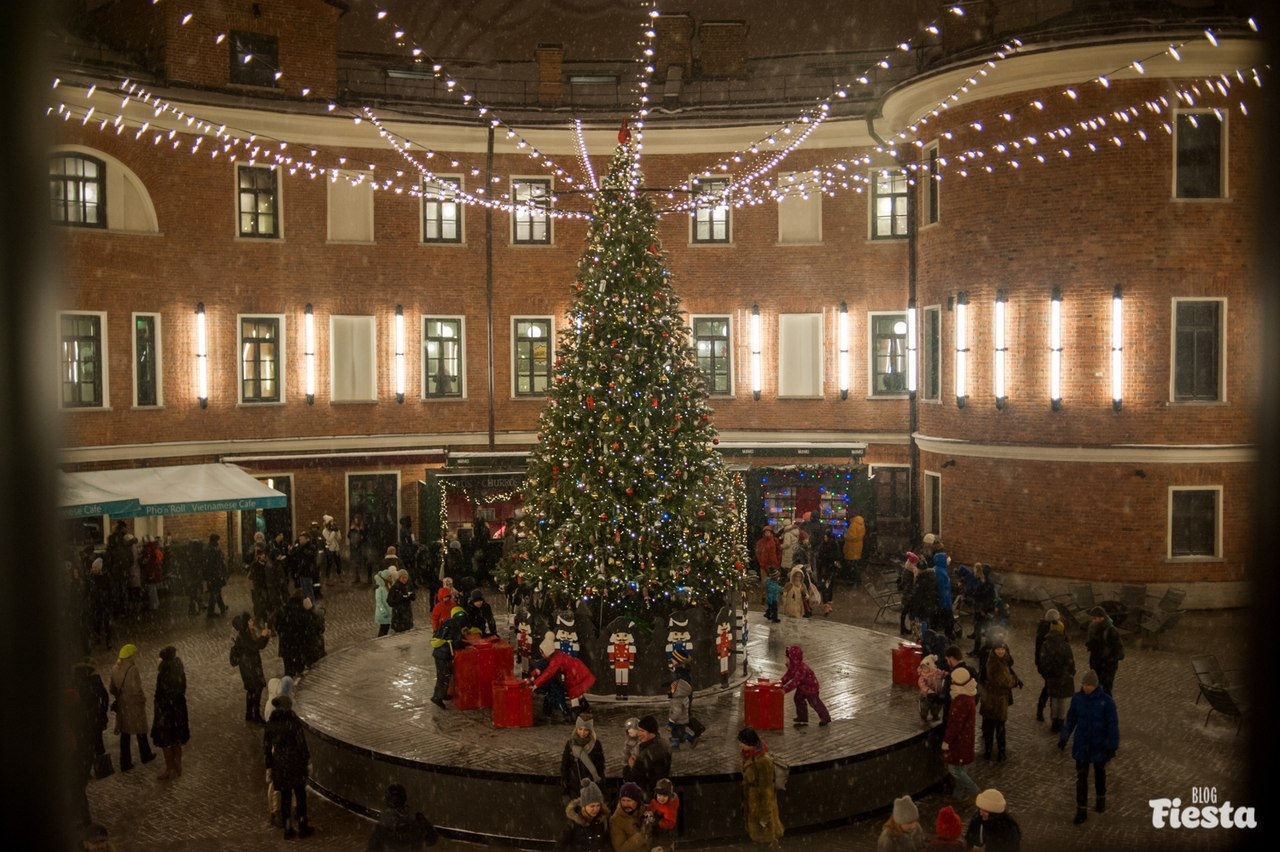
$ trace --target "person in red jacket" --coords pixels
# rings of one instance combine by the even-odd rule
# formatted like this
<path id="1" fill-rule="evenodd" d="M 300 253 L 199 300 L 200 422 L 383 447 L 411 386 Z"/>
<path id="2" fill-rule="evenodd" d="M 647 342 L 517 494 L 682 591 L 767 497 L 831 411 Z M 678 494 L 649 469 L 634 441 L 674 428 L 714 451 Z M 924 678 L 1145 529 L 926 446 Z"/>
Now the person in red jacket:
<path id="1" fill-rule="evenodd" d="M 545 690 L 554 694 L 549 688 L 553 681 L 558 687 L 561 682 L 564 695 L 567 699 L 567 705 L 563 699 L 552 702 L 559 704 L 567 722 L 573 722 L 576 714 L 590 709 L 584 694 L 594 685 L 595 677 L 580 659 L 558 649 L 553 632 L 548 631 L 539 647 L 544 659 L 531 663 L 530 675 L 536 690 Z"/>
<path id="2" fill-rule="evenodd" d="M 977 684 L 966 666 L 958 666 L 951 672 L 950 701 L 942 747 L 943 760 L 954 781 L 954 786 L 951 798 L 954 803 L 971 804 L 978 791 L 978 787 L 969 776 L 965 767 L 974 761 L 976 751 L 974 746 Z"/>
<path id="3" fill-rule="evenodd" d="M 755 556 L 760 570 L 761 590 L 764 586 L 771 570 L 781 570 L 781 546 L 770 525 L 765 524 L 761 534 L 755 545 Z"/>
<path id="4" fill-rule="evenodd" d="M 432 632 L 439 630 L 441 624 L 450 617 L 453 606 L 452 591 L 450 587 L 444 586 L 439 589 L 437 593 L 437 602 L 432 611 Z"/>

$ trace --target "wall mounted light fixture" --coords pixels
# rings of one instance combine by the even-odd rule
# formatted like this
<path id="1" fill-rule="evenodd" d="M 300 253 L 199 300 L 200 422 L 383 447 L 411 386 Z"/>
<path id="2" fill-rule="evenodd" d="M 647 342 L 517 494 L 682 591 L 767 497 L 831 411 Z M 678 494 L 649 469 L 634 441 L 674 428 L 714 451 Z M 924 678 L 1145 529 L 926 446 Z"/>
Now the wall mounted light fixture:
<path id="1" fill-rule="evenodd" d="M 1050 387 L 1049 391 L 1052 410 L 1056 411 L 1061 408 L 1062 395 L 1061 391 L 1062 335 L 1061 315 L 1062 295 L 1059 287 L 1054 287 L 1051 296 L 1050 309 L 1049 340 L 1050 356 L 1049 371 Z"/>
<path id="2" fill-rule="evenodd" d="M 1111 317 L 1111 392 L 1113 408 L 1116 412 L 1121 410 L 1123 401 L 1123 298 L 1121 285 L 1117 284 L 1113 290 Z"/>
<path id="3" fill-rule="evenodd" d="M 843 400 L 847 399 L 850 385 L 850 336 L 848 310 L 846 302 L 842 301 L 839 306 L 838 321 L 838 374 L 840 397 Z"/>
<path id="4" fill-rule="evenodd" d="M 957 407 L 963 408 L 967 400 L 967 356 L 969 351 L 967 340 L 967 308 L 968 300 L 966 292 L 962 291 L 955 298 L 954 309 L 955 331 L 955 373 L 954 377 L 955 395 Z"/>
<path id="5" fill-rule="evenodd" d="M 206 319 L 204 303 L 200 302 L 196 307 L 195 313 L 196 335 L 196 392 L 199 403 L 202 408 L 207 408 L 208 402 L 208 369 Z"/>
<path id="6" fill-rule="evenodd" d="M 316 385 L 315 354 L 315 328 L 313 308 L 312 304 L 307 303 L 304 310 L 304 355 L 306 400 L 308 405 L 314 405 Z"/>
<path id="7" fill-rule="evenodd" d="M 395 356 L 395 389 L 397 402 L 403 404 L 405 398 L 406 378 L 405 349 L 405 330 L 403 309 L 402 305 L 397 304 L 395 309 L 394 330 Z"/>
<path id="8" fill-rule="evenodd" d="M 907 314 L 907 391 L 913 398 L 917 390 L 917 350 L 918 346 L 917 337 L 917 311 L 915 300 L 911 299 L 908 303 Z"/>
<path id="9" fill-rule="evenodd" d="M 1006 330 L 1006 295 L 1004 289 L 998 289 L 993 307 L 993 386 L 996 409 L 1004 409 L 1007 400 L 1006 381 L 1006 355 L 1007 351 Z"/>
<path id="10" fill-rule="evenodd" d="M 754 400 L 759 400 L 761 396 L 762 382 L 762 334 L 760 314 L 758 304 L 753 304 L 750 323 L 751 386 Z"/>

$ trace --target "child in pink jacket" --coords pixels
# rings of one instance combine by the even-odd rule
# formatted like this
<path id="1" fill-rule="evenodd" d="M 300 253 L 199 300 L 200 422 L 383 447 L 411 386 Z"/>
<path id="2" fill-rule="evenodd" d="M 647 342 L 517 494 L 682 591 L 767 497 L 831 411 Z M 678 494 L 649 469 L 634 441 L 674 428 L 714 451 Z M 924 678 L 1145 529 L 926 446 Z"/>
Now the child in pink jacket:
<path id="1" fill-rule="evenodd" d="M 791 645 L 786 649 L 787 667 L 781 682 L 784 692 L 795 691 L 794 700 L 796 710 L 795 727 L 799 728 L 808 725 L 808 709 L 811 705 L 818 715 L 820 727 L 828 725 L 831 719 L 829 712 L 819 696 L 819 683 L 812 669 L 803 662 L 803 649 L 798 645 Z"/>
<path id="2" fill-rule="evenodd" d="M 922 721 L 928 721 L 930 717 L 936 722 L 939 718 L 943 703 L 942 690 L 946 680 L 946 673 L 937 667 L 937 655 L 929 654 L 923 658 L 919 666 L 917 682 L 920 693 L 919 700 L 919 713 Z"/>

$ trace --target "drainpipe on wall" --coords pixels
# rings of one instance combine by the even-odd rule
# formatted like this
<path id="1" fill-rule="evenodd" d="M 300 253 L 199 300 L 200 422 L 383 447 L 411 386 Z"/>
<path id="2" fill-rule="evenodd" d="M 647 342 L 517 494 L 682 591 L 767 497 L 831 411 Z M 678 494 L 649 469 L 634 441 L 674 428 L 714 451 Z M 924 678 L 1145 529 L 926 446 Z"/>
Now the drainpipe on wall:
<path id="1" fill-rule="evenodd" d="M 485 208 L 486 320 L 488 394 L 488 450 L 495 451 L 495 387 L 493 298 L 494 290 L 493 235 L 493 208 L 487 204 Z M 495 137 L 494 126 L 489 123 L 486 156 L 485 181 L 486 191 L 492 184 L 494 148 Z"/>
<path id="2" fill-rule="evenodd" d="M 920 539 L 921 519 L 918 476 L 919 472 L 919 449 L 915 437 L 918 427 L 918 384 L 921 378 L 917 369 L 917 389 L 909 392 L 909 433 L 910 521 L 913 543 Z M 907 269 L 908 305 L 917 305 L 917 351 L 909 355 L 918 359 L 919 335 L 919 312 L 916 297 L 918 262 L 917 258 L 918 228 L 917 216 L 918 194 L 922 189 L 918 170 L 916 184 L 907 194 Z"/>

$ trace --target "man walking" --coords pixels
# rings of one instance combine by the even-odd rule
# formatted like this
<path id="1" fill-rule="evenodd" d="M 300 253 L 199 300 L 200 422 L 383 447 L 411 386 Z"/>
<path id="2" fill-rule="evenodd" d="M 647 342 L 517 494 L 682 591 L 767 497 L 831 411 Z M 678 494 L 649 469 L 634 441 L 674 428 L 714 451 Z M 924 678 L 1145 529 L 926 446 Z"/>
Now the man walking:
<path id="1" fill-rule="evenodd" d="M 1106 810 L 1106 763 L 1114 757 L 1119 744 L 1118 718 L 1115 702 L 1101 687 L 1096 672 L 1088 671 L 1082 677 L 1080 690 L 1072 698 L 1058 744 L 1061 751 L 1074 731 L 1075 739 L 1071 750 L 1076 763 L 1076 813 L 1073 823 L 1079 825 L 1087 819 L 1088 772 L 1092 764 L 1096 789 L 1095 809 L 1099 814 Z"/>
<path id="2" fill-rule="evenodd" d="M 1119 662 L 1124 659 L 1124 646 L 1118 631 L 1106 610 L 1099 606 L 1095 606 L 1090 611 L 1091 620 L 1085 644 L 1089 652 L 1089 666 L 1096 674 L 1101 688 L 1109 695 L 1113 695 L 1113 686 Z"/>

